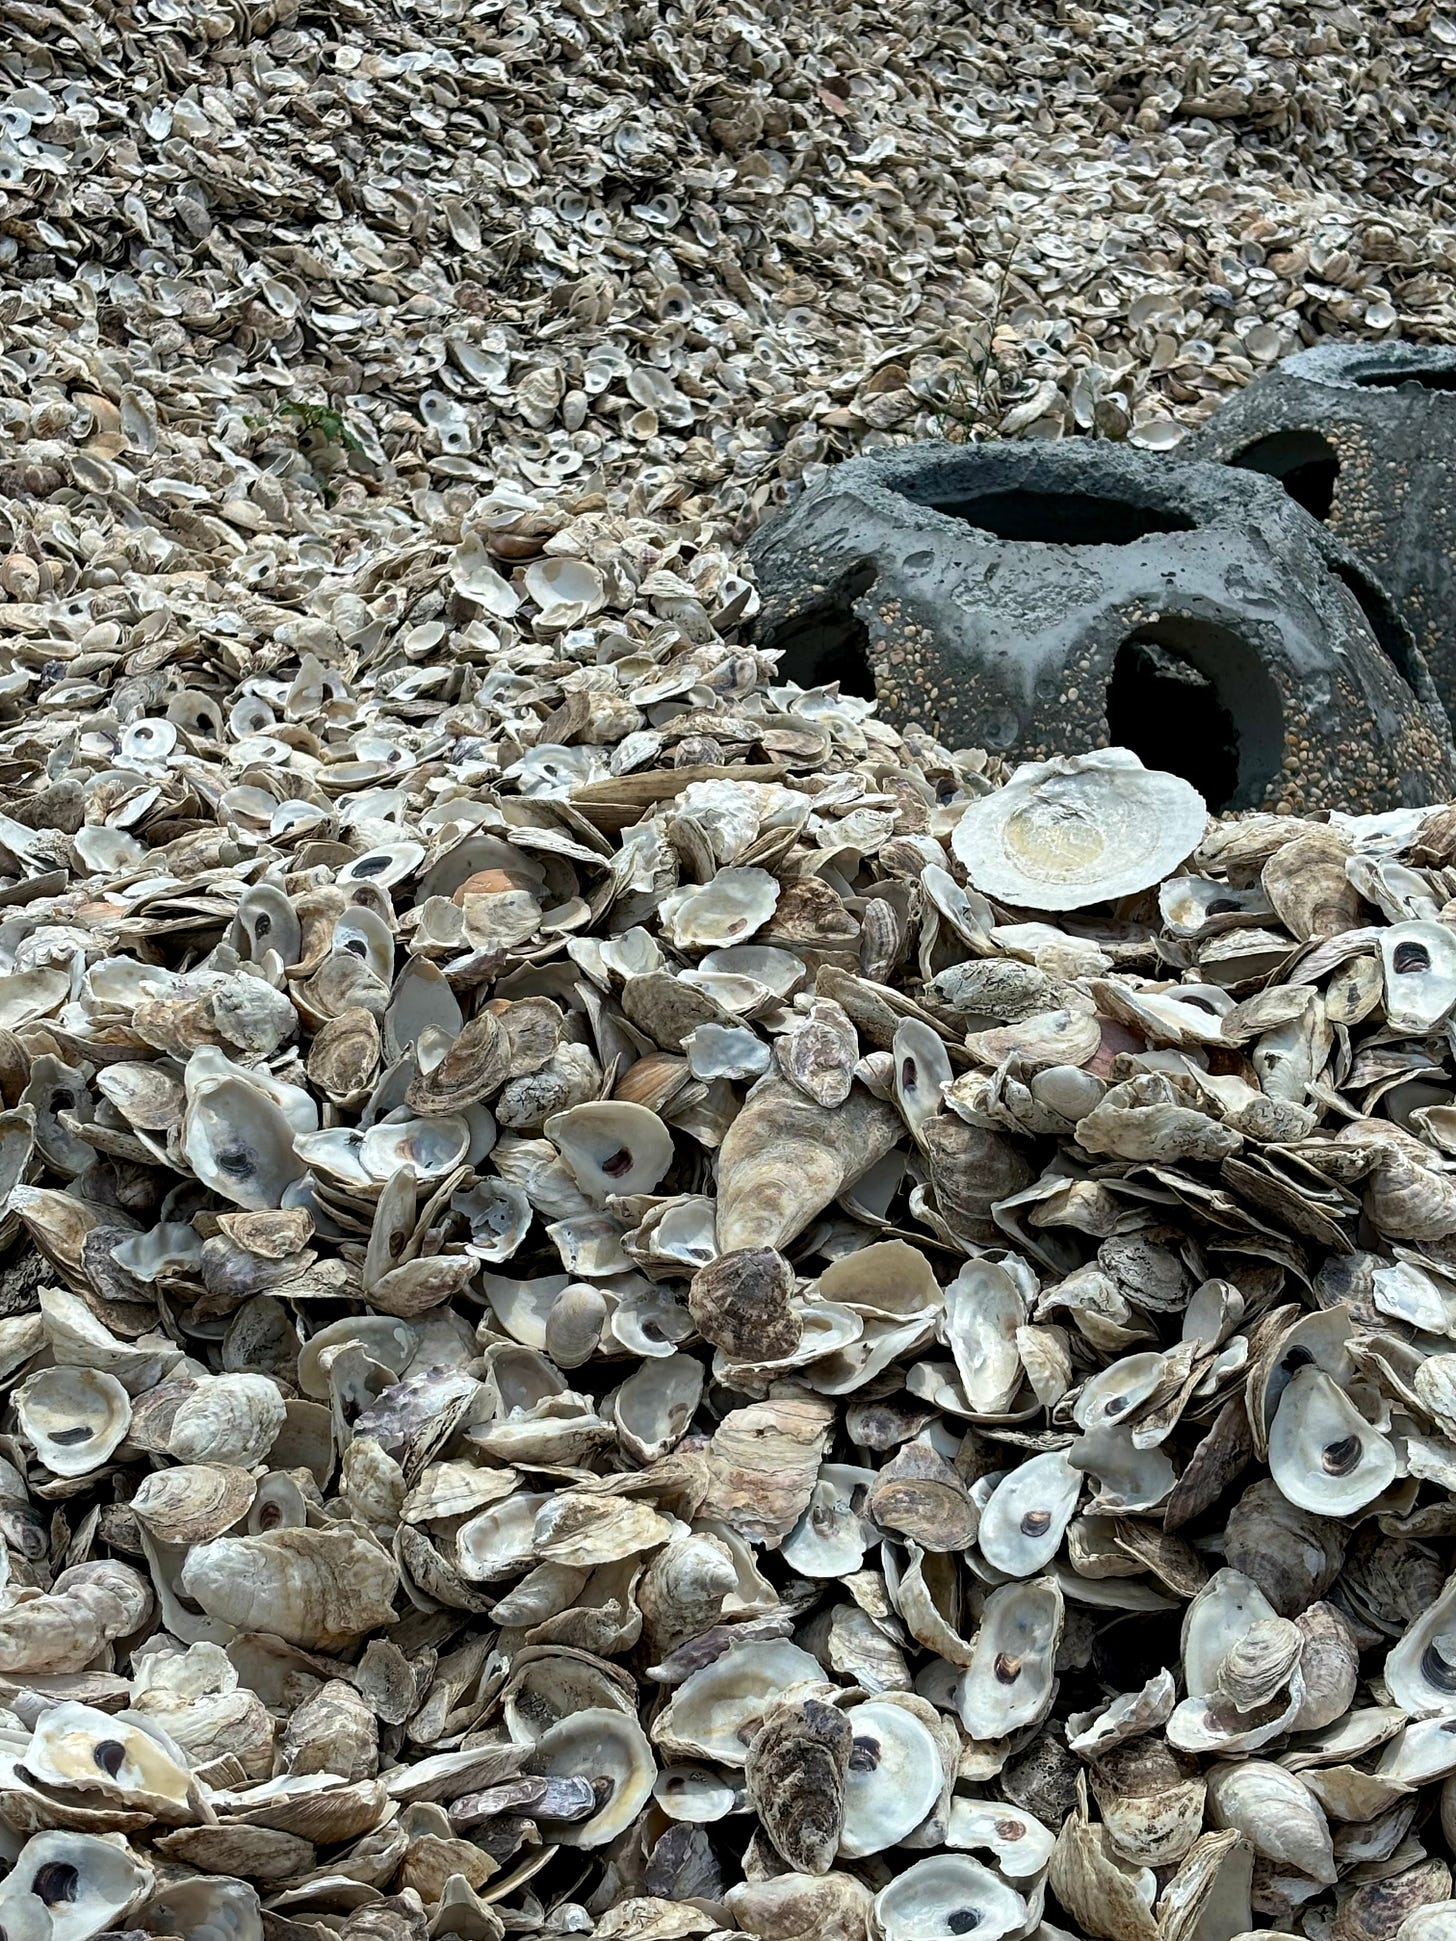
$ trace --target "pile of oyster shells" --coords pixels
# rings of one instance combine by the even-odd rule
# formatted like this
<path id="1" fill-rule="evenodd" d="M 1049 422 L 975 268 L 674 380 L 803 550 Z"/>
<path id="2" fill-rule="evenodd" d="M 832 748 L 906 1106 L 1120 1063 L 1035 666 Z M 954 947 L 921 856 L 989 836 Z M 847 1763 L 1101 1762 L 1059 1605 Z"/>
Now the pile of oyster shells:
<path id="1" fill-rule="evenodd" d="M 1323 1941 L 1447 1941 L 1456 1913 L 1445 1846 L 1456 1825 L 1456 807 L 1317 823 L 1258 813 L 1212 821 L 1191 786 L 1115 751 L 1017 770 L 879 722 L 866 701 L 778 684 L 770 657 L 737 639 L 756 594 L 711 536 L 499 490 L 349 571 L 313 560 L 306 617 L 240 594 L 237 627 L 194 627 L 185 580 L 164 606 L 134 576 L 9 610 L 32 683 L 0 737 L 0 1190 L 3 1194 L 0 1695 L 0 1926 L 12 1941 L 80 1941 L 117 1929 L 198 1941 L 498 1941 L 506 1934 L 924 1941 L 944 1935 L 1222 1941 L 1256 1928 Z"/>
<path id="2" fill-rule="evenodd" d="M 1280 354 L 1327 335 L 1449 339 L 1456 331 L 1456 21 L 1428 5 L 1134 4 L 1116 11 L 1022 0 L 910 0 L 890 11 L 854 0 L 700 8 L 663 0 L 340 0 L 324 9 L 283 0 L 0 0 L 0 542 L 64 588 L 98 552 L 153 577 L 212 567 L 243 587 L 272 589 L 369 532 L 389 503 L 416 514 L 461 485 L 609 493 L 638 512 L 710 517 L 735 536 L 827 462 L 904 435 L 1091 432 L 1160 447 Z M 0 590 L 23 599 L 35 573 L 16 567 Z"/>
<path id="3" fill-rule="evenodd" d="M 0 0 L 0 1924 L 5 1941 L 502 1941 L 506 1934 L 779 1941 L 1229 1941 L 1253 1929 L 1321 1941 L 1451 1941 L 1456 1725 L 1456 807 L 1364 819 L 1209 818 L 1187 785 L 1112 753 L 1018 771 L 882 723 L 864 701 L 780 683 L 733 540 L 832 458 L 903 435 L 1086 432 L 1168 446 L 1230 385 L 1319 334 L 1452 335 L 1455 22 L 1427 7 L 1052 7 L 828 4 L 235 0 Z"/>

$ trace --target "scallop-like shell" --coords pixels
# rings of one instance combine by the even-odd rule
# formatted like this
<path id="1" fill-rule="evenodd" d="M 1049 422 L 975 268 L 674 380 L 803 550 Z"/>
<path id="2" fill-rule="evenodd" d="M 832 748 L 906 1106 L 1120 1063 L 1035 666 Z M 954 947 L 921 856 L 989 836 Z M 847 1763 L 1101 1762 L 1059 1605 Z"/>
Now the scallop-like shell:
<path id="1" fill-rule="evenodd" d="M 1111 748 L 1019 766 L 1005 787 L 970 804 L 957 823 L 951 843 L 975 888 L 1009 903 L 1042 911 L 1075 909 L 1145 889 L 1167 876 L 1189 855 L 1203 835 L 1207 814 L 1203 798 L 1179 776 L 1146 768 L 1126 749 Z"/>
<path id="2" fill-rule="evenodd" d="M 778 1359 L 794 1353 L 804 1329 L 801 1314 L 790 1304 L 795 1284 L 793 1271 L 783 1256 L 770 1247 L 752 1247 L 722 1253 L 693 1277 L 688 1296 L 689 1310 L 703 1337 L 733 1359 Z"/>

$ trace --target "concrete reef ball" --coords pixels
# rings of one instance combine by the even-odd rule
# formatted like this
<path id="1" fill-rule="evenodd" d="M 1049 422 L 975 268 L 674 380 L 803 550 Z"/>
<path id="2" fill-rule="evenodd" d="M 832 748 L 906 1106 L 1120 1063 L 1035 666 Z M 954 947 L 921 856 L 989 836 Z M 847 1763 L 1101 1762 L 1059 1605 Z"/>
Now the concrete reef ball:
<path id="1" fill-rule="evenodd" d="M 1214 811 L 1259 807 L 1297 814 L 1334 806 L 1370 813 L 1447 798 L 1456 784 L 1456 752 L 1428 670 L 1388 595 L 1364 565 L 1266 476 L 1212 465 L 1176 462 L 1111 444 L 1023 442 L 970 447 L 928 442 L 843 463 L 757 534 L 750 549 L 763 593 L 757 640 L 783 650 L 780 677 L 873 697 L 896 725 L 916 722 L 952 746 L 980 745 L 1010 760 L 1037 760 L 1115 743 L 1193 782 Z"/>
<path id="2" fill-rule="evenodd" d="M 1292 356 L 1252 382 L 1179 449 L 1179 454 L 1272 475 L 1298 503 L 1365 558 L 1391 593 L 1423 653 L 1446 711 L 1456 718 L 1456 349 L 1411 345 L 1327 344 Z"/>

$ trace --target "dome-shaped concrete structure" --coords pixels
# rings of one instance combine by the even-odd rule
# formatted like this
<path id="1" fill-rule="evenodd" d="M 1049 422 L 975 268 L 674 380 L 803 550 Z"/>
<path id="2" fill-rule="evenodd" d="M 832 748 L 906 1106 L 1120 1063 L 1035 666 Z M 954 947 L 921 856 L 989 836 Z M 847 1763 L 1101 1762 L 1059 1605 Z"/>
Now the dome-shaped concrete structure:
<path id="1" fill-rule="evenodd" d="M 756 638 L 783 651 L 780 674 L 805 686 L 838 679 L 846 689 L 874 695 L 892 721 L 916 721 L 953 745 L 978 744 L 1011 759 L 1037 759 L 1117 743 L 1195 783 L 1213 809 L 1263 807 L 1301 813 L 1333 805 L 1369 812 L 1446 798 L 1456 787 L 1456 753 L 1427 669 L 1391 602 L 1358 559 L 1295 504 L 1273 479 L 1215 465 L 1178 463 L 1105 442 L 1026 442 L 979 446 L 920 444 L 846 462 L 758 532 L 751 549 L 764 597 Z"/>
<path id="2" fill-rule="evenodd" d="M 1231 399 L 1178 452 L 1178 456 L 1223 463 L 1275 477 L 1293 498 L 1368 561 L 1402 611 L 1449 714 L 1456 718 L 1456 349 L 1403 344 L 1327 344 L 1290 356 Z"/>

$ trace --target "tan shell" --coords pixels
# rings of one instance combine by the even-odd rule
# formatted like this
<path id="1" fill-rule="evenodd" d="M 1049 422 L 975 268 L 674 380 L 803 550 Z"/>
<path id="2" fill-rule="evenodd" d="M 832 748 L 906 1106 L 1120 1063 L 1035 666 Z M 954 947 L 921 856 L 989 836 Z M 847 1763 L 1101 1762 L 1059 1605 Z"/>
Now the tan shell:
<path id="1" fill-rule="evenodd" d="M 1303 1640 L 1298 1669 L 1306 1696 L 1291 1728 L 1297 1732 L 1314 1731 L 1333 1724 L 1348 1711 L 1354 1699 L 1359 1677 L 1359 1653 L 1356 1639 L 1348 1620 L 1335 1606 L 1321 1600 L 1294 1618 Z"/>
<path id="2" fill-rule="evenodd" d="M 728 1891 L 725 1901 L 741 1929 L 766 1941 L 866 1941 L 872 1899 L 869 1889 L 851 1874 L 837 1871 L 821 1878 L 791 1873 L 740 1882 Z"/>
<path id="3" fill-rule="evenodd" d="M 778 1543 L 807 1508 L 833 1416 L 832 1408 L 817 1398 L 804 1397 L 751 1405 L 729 1412 L 715 1430 L 706 1453 L 708 1487 L 699 1514 L 720 1520 L 754 1540 Z"/>
<path id="4" fill-rule="evenodd" d="M 769 1077 L 756 1084 L 730 1128 L 718 1153 L 717 1241 L 723 1253 L 758 1247 L 781 1249 L 794 1240 L 826 1205 L 888 1152 L 895 1142 L 900 1122 L 893 1108 L 855 1086 L 843 1104 L 835 1108 L 820 1106 L 783 1080 Z"/>
<path id="5" fill-rule="evenodd" d="M 1156 1736 L 1140 1737 L 1099 1755 L 1090 1774 L 1091 1789 L 1113 1846 L 1124 1859 L 1137 1865 L 1159 1869 L 1178 1863 L 1188 1853 L 1202 1828 L 1206 1790 L 1195 1760 L 1177 1753 Z"/>
<path id="6" fill-rule="evenodd" d="M 1158 1941 L 1159 1930 L 1151 1906 L 1154 1878 L 1149 1871 L 1129 1863 L 1118 1854 L 1105 1827 L 1091 1823 L 1086 1808 L 1086 1778 L 1078 1778 L 1078 1807 L 1065 1820 L 1049 1863 L 1048 1883 L 1064 1908 L 1087 1932 L 1108 1937 L 1108 1941 Z"/>
<path id="7" fill-rule="evenodd" d="M 392 1559 L 376 1545 L 347 1528 L 323 1530 L 283 1529 L 255 1536 L 220 1538 L 191 1550 L 181 1572 L 181 1586 L 208 1614 L 236 1627 L 269 1632 L 308 1649 L 332 1649 L 391 1619 L 396 1574 Z"/>
<path id="8" fill-rule="evenodd" d="M 26 1674 L 75 1672 L 86 1666 L 104 1646 L 139 1629 L 153 1608 L 150 1588 L 138 1573 L 125 1564 L 100 1561 L 71 1567 L 57 1576 L 51 1592 L 27 1599 L 0 1613 L 0 1671 Z"/>
<path id="9" fill-rule="evenodd" d="M 944 1458 L 922 1437 L 908 1442 L 879 1472 L 866 1500 L 869 1514 L 882 1529 L 906 1537 L 929 1551 L 961 1551 L 974 1539 L 979 1525 L 979 1512 L 964 1484 Z"/>
<path id="10" fill-rule="evenodd" d="M 274 1383 L 260 1375 L 234 1374 L 216 1377 L 185 1398 L 173 1416 L 168 1451 L 179 1463 L 229 1465 L 245 1469 L 264 1459 L 285 1422 L 285 1405 Z"/>
<path id="11" fill-rule="evenodd" d="M 1305 1786 L 1283 1768 L 1259 1759 L 1236 1765 L 1214 1765 L 1206 1775 L 1209 1812 L 1216 1825 L 1240 1832 L 1263 1858 L 1292 1867 L 1327 1885 L 1337 1877 L 1331 1840 L 1325 1816 Z"/>
<path id="12" fill-rule="evenodd" d="M 132 1499 L 131 1509 L 159 1541 L 171 1544 L 201 1543 L 222 1534 L 247 1514 L 256 1493 L 256 1484 L 245 1469 L 212 1465 L 179 1465 L 154 1472 L 143 1480 Z"/>

